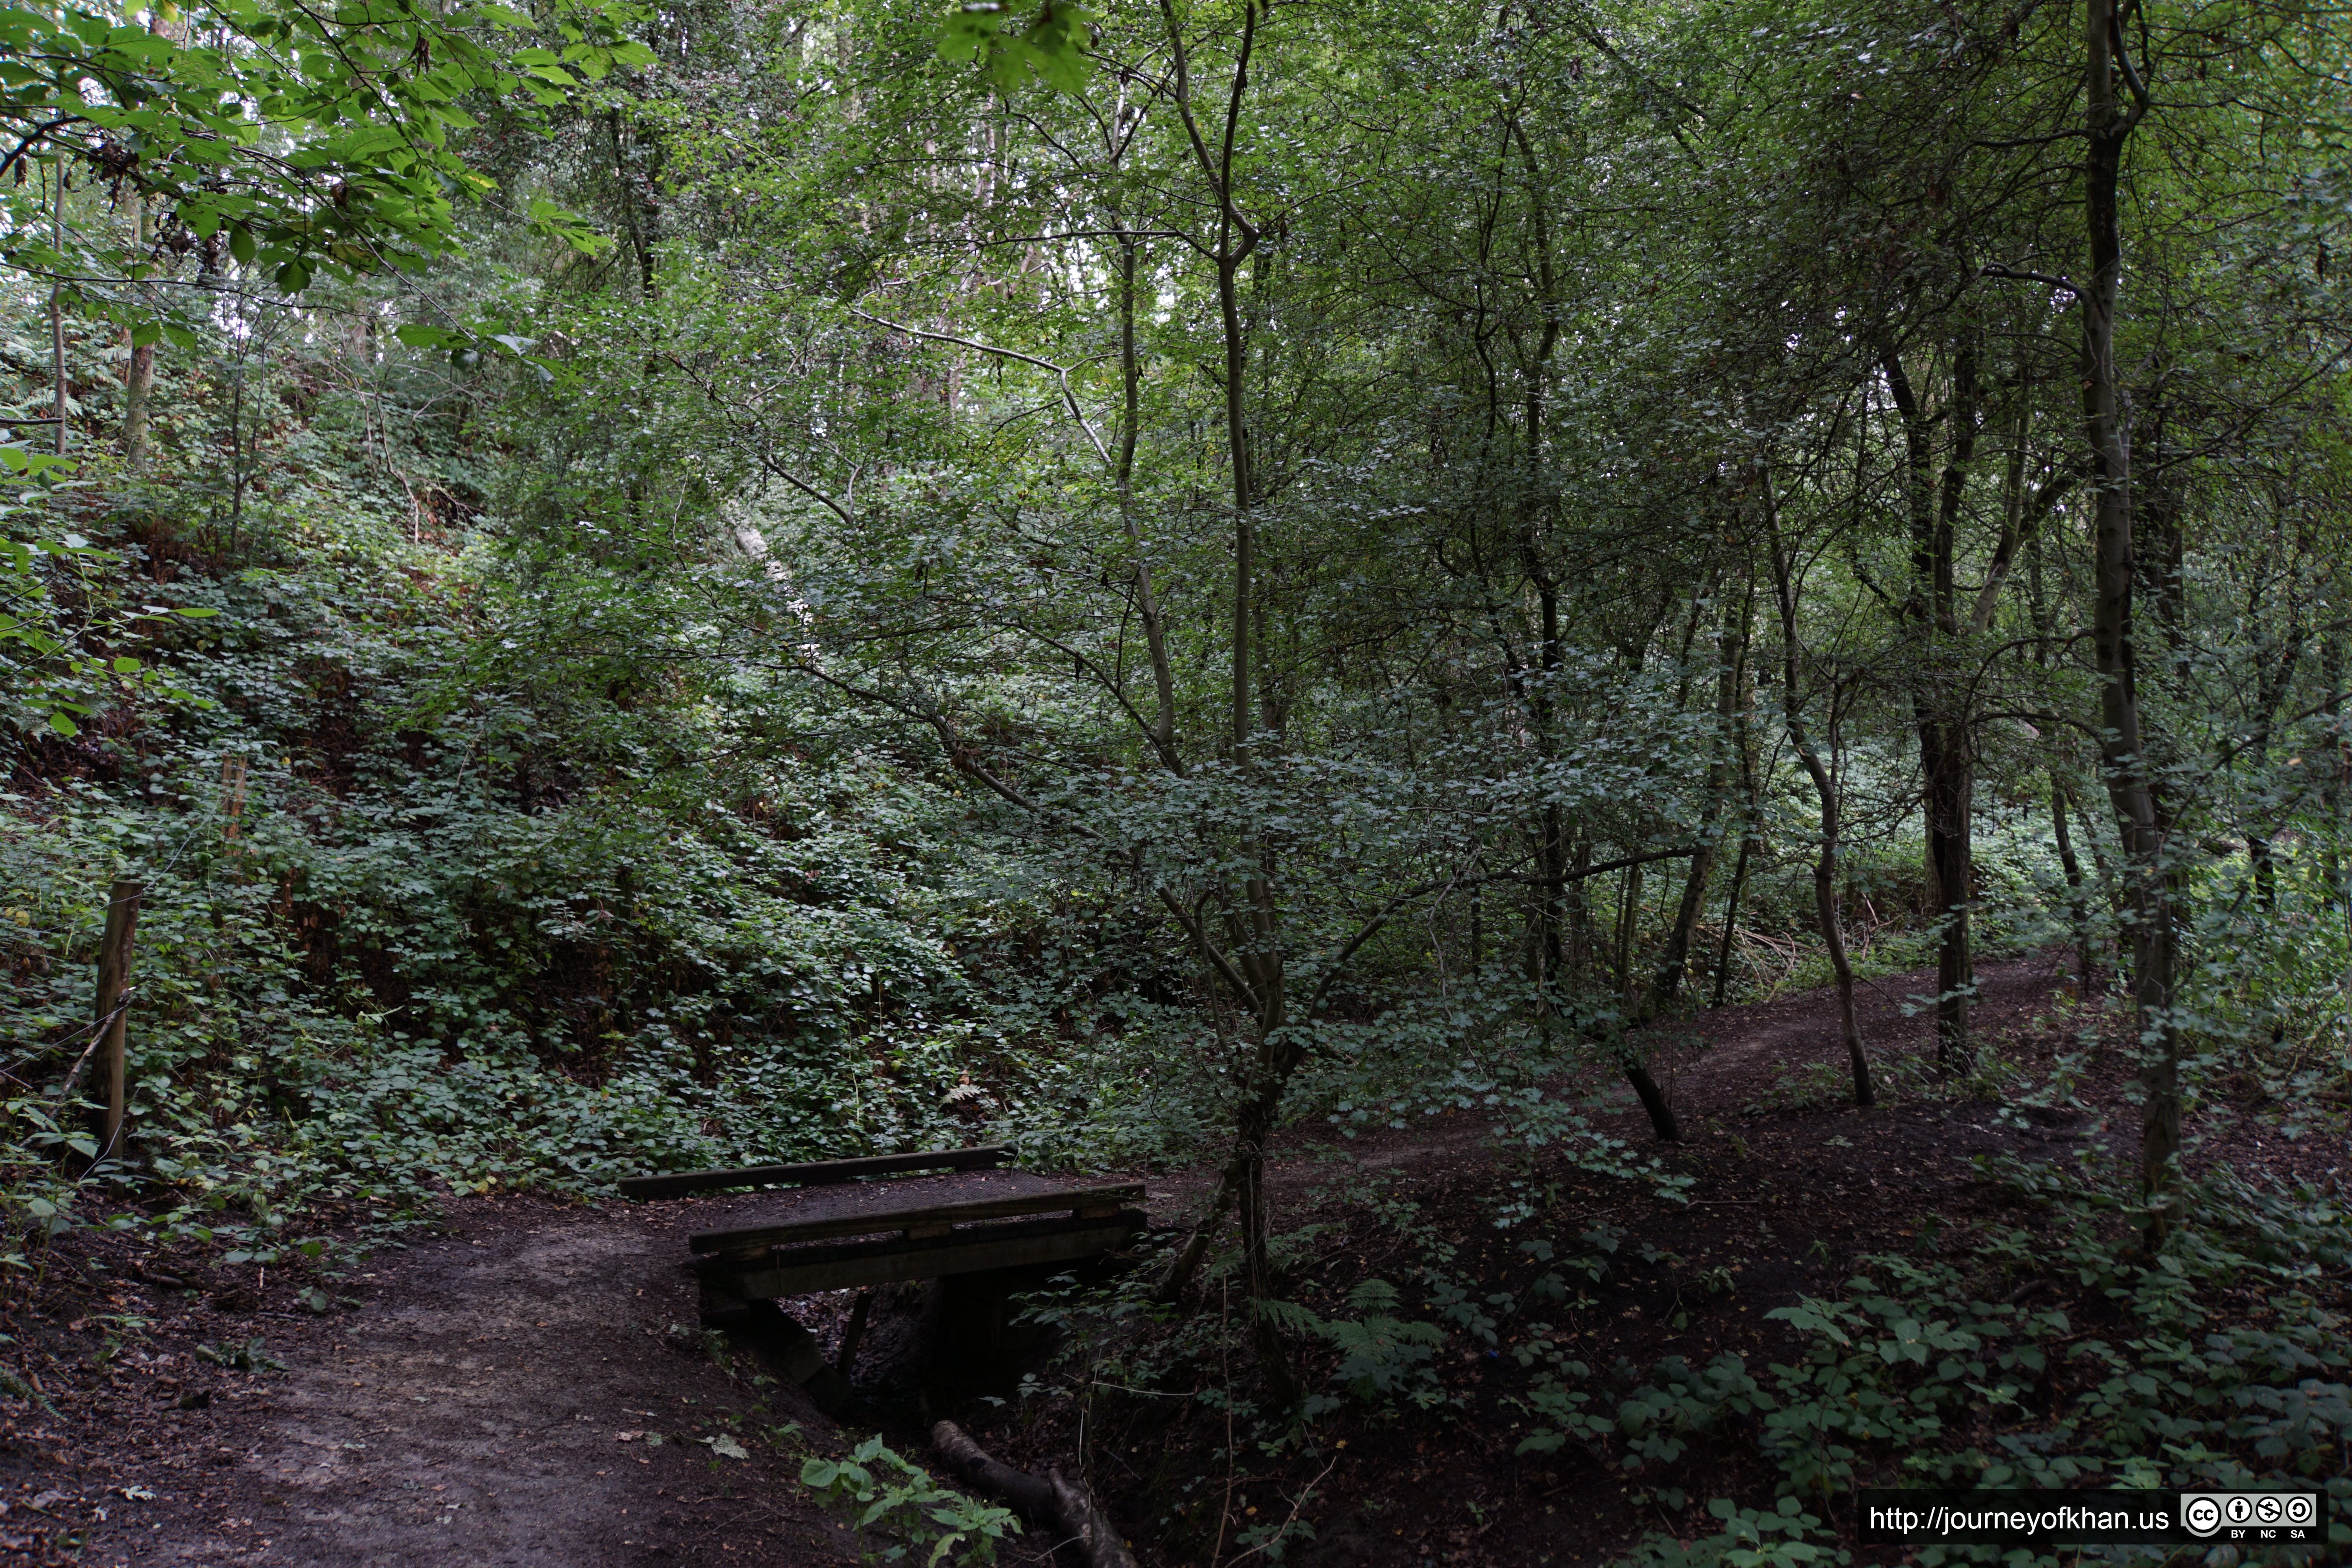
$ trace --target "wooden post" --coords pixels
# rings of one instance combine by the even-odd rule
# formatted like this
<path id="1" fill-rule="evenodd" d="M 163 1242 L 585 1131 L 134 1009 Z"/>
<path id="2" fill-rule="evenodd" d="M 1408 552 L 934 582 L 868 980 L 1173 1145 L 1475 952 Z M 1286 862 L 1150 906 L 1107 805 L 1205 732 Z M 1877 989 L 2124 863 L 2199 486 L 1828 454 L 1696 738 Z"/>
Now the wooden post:
<path id="1" fill-rule="evenodd" d="M 244 758 L 224 756 L 222 778 L 226 814 L 226 833 L 228 856 L 233 859 L 239 852 L 238 840 L 241 809 L 245 801 L 247 764 Z"/>
<path id="2" fill-rule="evenodd" d="M 100 1037 L 100 1066 L 105 1080 L 106 1102 L 99 1159 L 116 1156 L 125 1114 L 125 1058 L 127 1040 L 127 1000 L 134 935 L 143 888 L 139 882 L 125 879 L 113 882 L 99 957 L 96 1011 Z"/>
<path id="3" fill-rule="evenodd" d="M 873 1301 L 873 1290 L 861 1289 L 856 1299 L 836 1355 L 835 1369 L 845 1379 L 852 1375 L 856 1359 L 869 1316 Z"/>

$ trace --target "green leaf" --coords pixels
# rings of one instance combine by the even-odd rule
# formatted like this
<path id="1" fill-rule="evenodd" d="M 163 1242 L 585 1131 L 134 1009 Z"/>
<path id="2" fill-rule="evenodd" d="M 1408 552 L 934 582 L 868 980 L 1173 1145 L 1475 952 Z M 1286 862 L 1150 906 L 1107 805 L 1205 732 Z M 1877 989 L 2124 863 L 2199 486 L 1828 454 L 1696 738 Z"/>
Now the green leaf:
<path id="1" fill-rule="evenodd" d="M 936 48 L 942 58 L 956 62 L 972 60 L 989 48 L 1009 17 L 1009 7 L 998 0 L 976 0 L 959 5 L 944 19 Z"/>
<path id="2" fill-rule="evenodd" d="M 1097 14 L 1067 0 L 1049 0 L 1024 35 L 1039 75 L 1050 88 L 1075 95 L 1083 91 L 1091 65 L 1082 49 L 1091 39 L 1090 25 L 1097 19 Z"/>

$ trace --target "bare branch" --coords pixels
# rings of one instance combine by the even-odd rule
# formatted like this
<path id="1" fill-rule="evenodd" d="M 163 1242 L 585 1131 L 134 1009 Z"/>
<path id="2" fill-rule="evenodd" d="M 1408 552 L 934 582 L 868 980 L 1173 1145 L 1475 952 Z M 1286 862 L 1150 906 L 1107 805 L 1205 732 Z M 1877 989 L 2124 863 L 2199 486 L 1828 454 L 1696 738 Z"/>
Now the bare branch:
<path id="1" fill-rule="evenodd" d="M 952 334 L 938 332 L 905 325 L 851 306 L 850 313 L 868 321 L 913 337 L 970 348 L 974 351 L 1023 363 L 1053 372 L 1057 376 L 1063 399 L 1072 417 L 1087 436 L 1106 468 L 1112 464 L 1108 449 L 1082 412 L 1069 383 L 1070 369 L 1043 358 Z"/>
<path id="2" fill-rule="evenodd" d="M 1692 845 L 1629 857 L 1601 863 L 1555 878 L 1544 878 L 1515 873 L 1492 873 L 1476 879 L 1483 881 L 1505 881 L 1534 887 L 1559 887 L 1611 871 L 1661 860 L 1689 857 L 1701 852 L 1705 846 Z"/>
<path id="3" fill-rule="evenodd" d="M 2037 282 L 2066 292 L 2072 298 L 2080 298 L 2082 289 L 2064 278 L 2021 268 L 2013 268 L 2002 264 L 1987 264 L 1979 268 L 1979 276 L 1985 278 Z"/>

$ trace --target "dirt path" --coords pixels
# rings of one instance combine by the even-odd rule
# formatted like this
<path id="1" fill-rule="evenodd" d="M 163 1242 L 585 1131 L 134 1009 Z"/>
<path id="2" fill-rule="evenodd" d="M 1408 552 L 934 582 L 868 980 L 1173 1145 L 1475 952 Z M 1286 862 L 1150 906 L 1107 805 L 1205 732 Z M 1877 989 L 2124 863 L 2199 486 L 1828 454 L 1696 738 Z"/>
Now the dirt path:
<path id="1" fill-rule="evenodd" d="M 357 1307 L 324 1315 L 220 1312 L 194 1303 L 154 1302 L 158 1333 L 115 1380 L 121 1437 L 107 1472 L 81 1489 L 89 1510 L 103 1510 L 81 1558 L 86 1564 L 418 1565 L 575 1568 L 584 1564 L 801 1563 L 839 1561 L 838 1542 L 789 1479 L 799 1463 L 769 1432 L 791 1418 L 821 1436 L 830 1427 L 793 1388 L 772 1389 L 766 1403 L 703 1351 L 689 1283 L 678 1268 L 685 1230 L 707 1225 L 715 1205 L 599 1212 L 520 1200 L 459 1202 L 448 1233 L 373 1259 L 373 1275 L 353 1281 Z M 251 1333 L 285 1370 L 224 1375 L 196 1358 L 197 1344 L 238 1342 Z M 192 1394 L 208 1407 L 177 1409 Z"/>

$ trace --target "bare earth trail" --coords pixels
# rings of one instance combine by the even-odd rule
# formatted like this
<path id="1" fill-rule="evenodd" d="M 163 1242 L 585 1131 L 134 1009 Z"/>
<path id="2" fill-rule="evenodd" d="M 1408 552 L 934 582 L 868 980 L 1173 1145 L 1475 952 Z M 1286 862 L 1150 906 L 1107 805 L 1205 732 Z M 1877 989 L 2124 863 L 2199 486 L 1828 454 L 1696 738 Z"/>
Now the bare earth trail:
<path id="1" fill-rule="evenodd" d="M 1834 1184 L 1837 1166 L 1868 1167 L 1867 1146 L 1907 1147 L 1957 1178 L 1977 1154 L 2007 1152 L 2044 1158 L 2088 1132 L 2107 1142 L 2109 1131 L 2087 1116 L 2051 1118 L 2046 1127 L 1984 1129 L 1989 1103 L 1962 1117 L 1949 1101 L 1898 1103 L 1859 1118 L 1847 1100 L 1850 1082 L 1833 991 L 1820 988 L 1772 1001 L 1710 1010 L 1654 1031 L 1652 1069 L 1665 1086 L 1683 1124 L 1685 1143 L 1674 1153 L 1702 1176 L 1696 1196 L 1733 1197 L 1709 1186 L 1737 1180 L 1742 1150 L 1805 1150 L 1829 1136 L 1846 1136 L 1833 1159 L 1801 1161 Z M 1366 1132 L 1350 1139 L 1309 1132 L 1307 1153 L 1277 1163 L 1269 1172 L 1270 1189 L 1297 1202 L 1342 1172 L 1392 1173 L 1404 1179 L 1468 1175 L 1493 1164 L 1486 1114 L 1465 1110 Z M 1979 1037 L 2000 1048 L 2037 1031 L 2046 1037 L 2071 962 L 2063 949 L 1979 965 L 1974 1020 Z M 1901 1064 L 1916 1072 L 1933 1061 L 1931 1020 L 1915 1010 L 1933 994 L 1932 971 L 1865 981 L 1858 989 L 1857 1016 L 1875 1073 Z M 1598 1125 L 1644 1157 L 1659 1149 L 1629 1087 L 1597 1070 L 1581 1083 L 1553 1086 L 1555 1091 L 1589 1095 L 1600 1107 Z M 1191 1171 L 1153 1179 L 1154 1207 L 1206 1193 L 1210 1173 Z M 1810 1069 L 1818 1092 L 1792 1104 L 1788 1086 Z M 2120 1151 L 2136 1147 L 2137 1131 L 2126 1119 L 2116 1123 Z"/>
<path id="2" fill-rule="evenodd" d="M 760 1218 L 774 1195 L 584 1208 L 517 1198 L 453 1200 L 445 1233 L 376 1257 L 344 1289 L 358 1304 L 316 1317 L 294 1310 L 292 1285 L 224 1270 L 205 1296 L 140 1281 L 129 1257 L 98 1252 L 112 1276 L 91 1298 L 90 1317 L 57 1332 L 58 1352 L 89 1354 L 105 1311 L 148 1317 L 152 1332 L 68 1406 L 76 1428 L 12 1448 L 0 1484 L 19 1511 L 0 1515 L 0 1565 L 18 1527 L 71 1520 L 89 1527 L 85 1565 L 360 1568 L 667 1568 L 690 1562 L 780 1568 L 847 1561 L 847 1542 L 793 1483 L 805 1447 L 838 1451 L 835 1431 L 790 1384 L 754 1384 L 757 1363 L 709 1353 L 683 1260 L 688 1233 Z M 2134 1119 L 2118 1100 L 2119 1053 L 2097 1058 L 2077 1110 L 1996 1118 L 1996 1104 L 1906 1095 L 1870 1113 L 1844 1104 L 1833 997 L 1814 993 L 1698 1016 L 1658 1048 L 1690 1141 L 1669 1156 L 1697 1180 L 1689 1207 L 1666 1208 L 1642 1192 L 1577 1190 L 1546 1221 L 1569 1233 L 1601 1213 L 1667 1235 L 1685 1255 L 1743 1264 L 1738 1303 L 1679 1328 L 1674 1304 L 1628 1291 L 1610 1352 L 1647 1356 L 1763 1343 L 1769 1307 L 1834 1288 L 1855 1256 L 1897 1244 L 1922 1209 L 1968 1206 L 1979 1153 L 2063 1159 L 2089 1141 L 2131 1153 Z M 1556 1508 L 1559 1484 L 1502 1456 L 1447 1495 L 1513 1506 L 1526 1528 L 1509 1545 L 1436 1516 L 1420 1538 L 1340 1500 L 1413 1483 L 1418 1450 L 1385 1454 L 1360 1441 L 1330 1483 L 1338 1508 L 1301 1563 L 1572 1562 L 1593 1555 L 1591 1512 Z M 1270 1176 L 1283 1223 L 1328 1216 L 1367 1180 L 1406 1186 L 1474 1239 L 1486 1226 L 1475 1195 L 1502 1177 L 1481 1116 L 1467 1112 L 1346 1141 L 1307 1131 Z M 2053 1019 L 2066 955 L 2053 952 L 1982 967 L 1982 1037 L 2043 1064 L 2074 1045 Z M 1927 978 L 1898 975 L 1864 990 L 1864 1032 L 1880 1063 L 1928 1050 L 1927 1024 L 1901 1005 Z M 903 1290 L 870 1331 L 860 1367 L 915 1363 L 916 1293 Z M 1188 1218 L 1209 1177 L 1197 1171 L 1150 1177 L 1148 1205 L 1164 1223 Z M 257 1337 L 284 1370 L 231 1373 L 195 1358 Z M 1643 1152 L 1647 1127 L 1625 1094 L 1602 1121 Z M 841 1301 L 789 1303 L 832 1349 Z M 2282 1154 L 2221 1140 L 2197 1156 L 2261 1167 Z M 1003 1428 L 1003 1452 L 1018 1462 L 1058 1458 L 1023 1454 L 1020 1433 Z M 14 1430 L 42 1435 L 29 1407 Z"/>
<path id="3" fill-rule="evenodd" d="M 220 1380 L 205 1410 L 178 1410 L 159 1394 L 115 1458 L 112 1507 L 82 1556 L 87 1564 L 512 1565 L 528 1568 L 715 1562 L 759 1564 L 838 1560 L 831 1530 L 788 1480 L 798 1461 L 778 1452 L 764 1429 L 790 1420 L 827 1426 L 793 1387 L 769 1388 L 767 1404 L 701 1352 L 691 1281 L 679 1270 L 687 1234 L 734 1205 L 691 1204 L 596 1211 L 519 1200 L 470 1199 L 452 1204 L 448 1233 L 373 1259 L 374 1279 L 356 1281 L 359 1308 L 321 1317 L 279 1313 L 231 1321 L 201 1308 L 165 1318 L 161 1347 L 173 1364 L 135 1371 L 194 1383 L 194 1342 L 257 1332 L 285 1371 Z M 153 1502 L 125 1498 L 124 1488 L 154 1491 Z"/>

